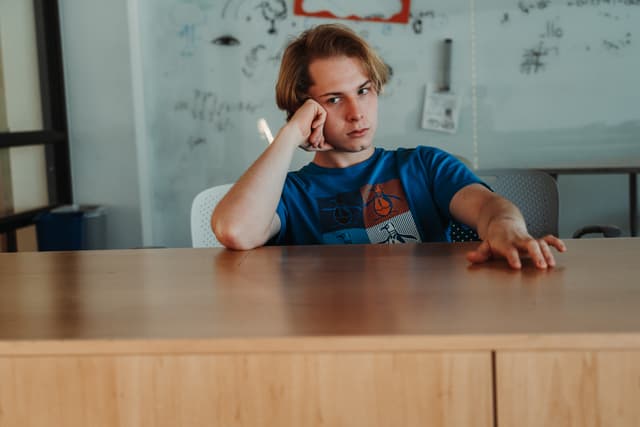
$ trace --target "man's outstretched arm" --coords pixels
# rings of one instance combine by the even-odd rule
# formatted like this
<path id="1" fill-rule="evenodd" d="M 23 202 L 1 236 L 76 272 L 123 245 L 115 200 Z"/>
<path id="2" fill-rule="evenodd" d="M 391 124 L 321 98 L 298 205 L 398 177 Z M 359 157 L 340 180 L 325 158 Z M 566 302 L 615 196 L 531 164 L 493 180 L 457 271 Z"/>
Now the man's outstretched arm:
<path id="1" fill-rule="evenodd" d="M 538 239 L 534 239 L 527 230 L 525 221 L 519 209 L 508 200 L 490 191 L 485 187 L 479 184 L 473 184 L 463 188 L 455 194 L 450 203 L 450 213 L 458 220 L 476 229 L 480 237 L 483 241 L 477 249 L 468 253 L 466 258 L 473 263 L 482 263 L 494 257 L 505 257 L 512 268 L 521 269 L 521 255 L 528 255 L 537 267 L 543 269 L 555 266 L 555 261 L 551 248 L 552 247 L 563 253 L 566 249 L 563 242 L 555 236 L 548 235 Z"/>

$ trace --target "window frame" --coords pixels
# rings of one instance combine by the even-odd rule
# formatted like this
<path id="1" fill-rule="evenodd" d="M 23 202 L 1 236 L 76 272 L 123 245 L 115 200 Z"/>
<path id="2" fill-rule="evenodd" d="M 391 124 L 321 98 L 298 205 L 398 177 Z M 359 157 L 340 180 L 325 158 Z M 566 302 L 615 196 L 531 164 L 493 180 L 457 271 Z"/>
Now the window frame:
<path id="1" fill-rule="evenodd" d="M 48 205 L 27 211 L 0 215 L 0 234 L 6 234 L 7 250 L 14 253 L 17 249 L 16 229 L 34 224 L 36 216 L 58 206 L 73 203 L 69 144 L 63 66 L 59 7 L 58 0 L 34 0 L 36 40 L 43 126 L 42 130 L 18 132 L 0 132 L 0 149 L 24 146 L 45 146 L 46 171 L 49 201 Z"/>

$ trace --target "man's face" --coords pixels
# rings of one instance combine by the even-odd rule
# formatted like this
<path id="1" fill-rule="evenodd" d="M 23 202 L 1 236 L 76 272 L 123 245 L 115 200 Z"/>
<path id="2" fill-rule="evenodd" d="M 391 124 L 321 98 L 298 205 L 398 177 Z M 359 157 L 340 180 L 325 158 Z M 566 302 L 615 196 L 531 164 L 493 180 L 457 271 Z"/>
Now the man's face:
<path id="1" fill-rule="evenodd" d="M 358 59 L 341 56 L 313 60 L 309 66 L 310 79 L 315 83 L 309 88 L 309 95 L 327 111 L 327 117 L 324 126 L 324 138 L 335 150 L 346 152 L 359 152 L 371 148 L 377 125 L 378 97 L 369 78 L 365 73 Z"/>

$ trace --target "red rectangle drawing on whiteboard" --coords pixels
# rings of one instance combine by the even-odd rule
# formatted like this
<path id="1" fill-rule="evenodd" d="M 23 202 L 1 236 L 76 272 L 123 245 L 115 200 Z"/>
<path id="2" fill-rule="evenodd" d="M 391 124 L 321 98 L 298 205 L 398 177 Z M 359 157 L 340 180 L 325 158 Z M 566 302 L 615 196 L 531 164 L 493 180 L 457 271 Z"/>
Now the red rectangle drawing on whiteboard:
<path id="1" fill-rule="evenodd" d="M 359 12 L 349 13 L 344 16 L 338 16 L 333 12 L 329 10 L 322 10 L 315 8 L 319 10 L 310 10 L 309 4 L 316 3 L 316 2 L 307 0 L 307 5 L 305 5 L 305 0 L 294 0 L 294 8 L 293 12 L 296 15 L 332 19 L 340 19 L 359 20 L 392 23 L 408 23 L 410 6 L 410 0 L 399 0 L 401 7 L 400 11 L 397 12 L 388 17 L 383 16 L 377 11 L 373 11 L 370 13 L 363 13 Z"/>

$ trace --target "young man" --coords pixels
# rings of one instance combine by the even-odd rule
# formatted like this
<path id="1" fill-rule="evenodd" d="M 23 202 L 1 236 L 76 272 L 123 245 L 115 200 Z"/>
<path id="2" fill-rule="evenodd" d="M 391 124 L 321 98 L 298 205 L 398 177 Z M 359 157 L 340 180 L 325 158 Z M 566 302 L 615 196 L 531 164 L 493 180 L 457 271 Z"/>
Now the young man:
<path id="1" fill-rule="evenodd" d="M 284 53 L 276 88 L 276 100 L 279 107 L 287 112 L 287 124 L 280 129 L 274 141 L 238 181 L 217 207 L 212 217 L 212 227 L 219 241 L 228 248 L 245 250 L 268 244 L 398 243 L 449 240 L 448 232 L 451 221 L 459 221 L 475 229 L 483 242 L 467 256 L 470 262 L 481 263 L 495 256 L 506 257 L 512 268 L 521 269 L 520 254 L 528 254 L 540 269 L 556 265 L 550 246 L 564 252 L 565 247 L 562 241 L 550 235 L 537 240 L 530 236 L 520 212 L 513 204 L 488 190 L 473 173 L 451 155 L 432 147 L 388 151 L 374 148 L 373 142 L 377 126 L 378 96 L 388 78 L 388 68 L 365 41 L 344 25 L 329 24 L 318 26 L 303 33 L 288 46 Z M 313 162 L 296 172 L 287 173 L 296 147 L 315 152 Z"/>

